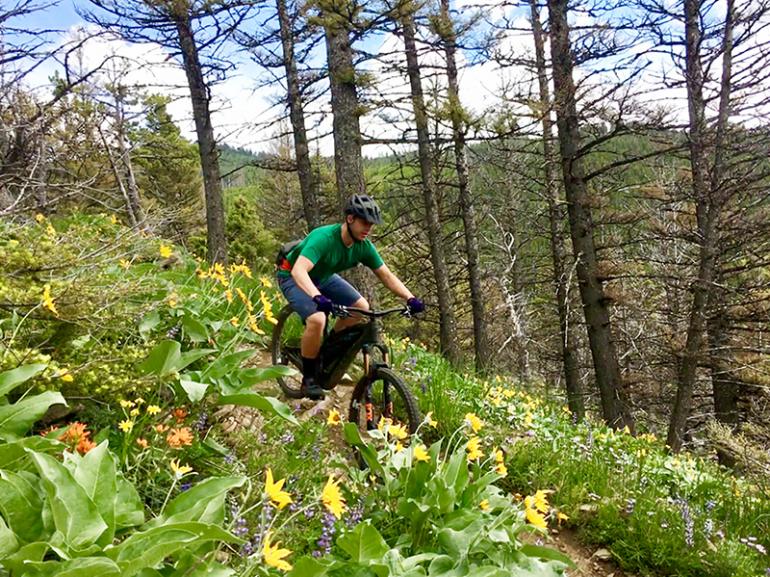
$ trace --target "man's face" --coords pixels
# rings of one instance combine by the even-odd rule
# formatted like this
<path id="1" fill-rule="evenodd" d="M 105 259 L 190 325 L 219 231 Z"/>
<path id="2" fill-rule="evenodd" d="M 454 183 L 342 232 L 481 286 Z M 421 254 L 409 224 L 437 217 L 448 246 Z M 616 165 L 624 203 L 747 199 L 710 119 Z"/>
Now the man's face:
<path id="1" fill-rule="evenodd" d="M 361 241 L 367 238 L 371 231 L 373 224 L 359 217 L 351 215 L 347 215 L 347 220 L 351 234 L 356 241 Z"/>

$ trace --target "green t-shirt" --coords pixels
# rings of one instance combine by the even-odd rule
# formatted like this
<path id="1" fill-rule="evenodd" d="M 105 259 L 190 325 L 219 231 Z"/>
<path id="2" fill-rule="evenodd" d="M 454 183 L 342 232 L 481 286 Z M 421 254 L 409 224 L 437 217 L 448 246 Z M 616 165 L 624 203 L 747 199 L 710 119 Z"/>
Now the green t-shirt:
<path id="1" fill-rule="evenodd" d="M 348 247 L 344 244 L 341 234 L 341 224 L 332 224 L 319 227 L 313 230 L 304 238 L 300 244 L 289 252 L 287 259 L 292 267 L 300 255 L 305 257 L 314 263 L 314 267 L 310 270 L 309 275 L 314 282 L 320 284 L 334 274 L 347 270 L 361 263 L 373 270 L 381 267 L 384 263 L 371 241 L 367 239 L 359 242 L 354 242 L 352 246 Z M 281 270 L 278 274 L 282 276 L 290 276 L 290 271 Z"/>

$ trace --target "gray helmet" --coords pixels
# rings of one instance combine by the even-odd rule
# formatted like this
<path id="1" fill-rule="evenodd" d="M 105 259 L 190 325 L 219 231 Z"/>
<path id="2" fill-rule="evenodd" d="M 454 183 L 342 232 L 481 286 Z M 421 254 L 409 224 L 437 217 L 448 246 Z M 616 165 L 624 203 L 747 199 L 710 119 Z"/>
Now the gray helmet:
<path id="1" fill-rule="evenodd" d="M 382 221 L 381 211 L 376 203 L 369 195 L 357 194 L 350 197 L 345 208 L 345 214 L 351 214 L 361 218 L 370 223 L 380 225 Z"/>

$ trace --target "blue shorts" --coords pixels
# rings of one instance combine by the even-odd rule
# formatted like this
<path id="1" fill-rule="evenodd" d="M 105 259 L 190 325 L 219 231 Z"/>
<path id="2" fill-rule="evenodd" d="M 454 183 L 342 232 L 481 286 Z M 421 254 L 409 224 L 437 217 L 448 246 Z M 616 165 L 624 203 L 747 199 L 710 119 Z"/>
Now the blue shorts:
<path id="1" fill-rule="evenodd" d="M 303 290 L 299 287 L 291 276 L 278 276 L 277 281 L 280 289 L 292 307 L 304 321 L 318 310 L 312 298 Z M 334 303 L 345 306 L 353 306 L 361 297 L 359 292 L 339 275 L 334 274 L 322 283 L 315 283 L 320 292 Z"/>

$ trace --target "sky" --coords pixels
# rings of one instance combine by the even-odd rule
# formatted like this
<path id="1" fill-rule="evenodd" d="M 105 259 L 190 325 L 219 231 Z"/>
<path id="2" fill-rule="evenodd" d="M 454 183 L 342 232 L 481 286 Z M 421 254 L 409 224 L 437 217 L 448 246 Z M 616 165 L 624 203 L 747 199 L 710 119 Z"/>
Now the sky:
<path id="1" fill-rule="evenodd" d="M 241 56 L 233 73 L 223 82 L 213 87 L 213 122 L 219 142 L 256 151 L 270 151 L 275 145 L 274 136 L 283 129 L 275 122 L 282 109 L 279 100 L 281 96 L 281 87 L 257 87 L 266 76 L 247 56 Z M 167 55 L 159 46 L 130 44 L 121 40 L 101 38 L 89 41 L 82 55 L 84 67 L 97 65 L 110 53 L 146 62 L 141 68 L 118 72 L 126 84 L 144 85 L 150 90 L 171 95 L 174 99 L 168 109 L 188 139 L 195 140 L 192 112 L 183 70 L 167 59 Z M 465 67 L 460 52 L 460 94 L 463 104 L 476 116 L 492 109 L 504 75 L 489 64 Z M 32 30 L 54 29 L 60 32 L 47 35 L 54 44 L 77 36 L 79 28 L 88 26 L 77 13 L 76 7 L 90 7 L 84 0 L 62 0 L 54 5 L 13 22 L 14 27 Z M 380 138 L 397 137 L 410 125 L 407 115 L 396 115 L 401 121 L 395 123 L 393 115 L 383 119 L 382 111 L 375 108 L 360 120 L 364 134 Z M 313 146 L 325 155 L 333 155 L 333 143 L 330 135 L 330 115 L 324 113 L 328 105 L 328 97 L 308 111 L 320 124 L 314 133 L 327 135 L 315 139 Z M 369 64 L 366 68 L 378 81 L 378 89 L 385 97 L 405 93 L 408 87 L 405 78 L 388 73 L 381 64 Z M 28 87 L 42 93 L 50 93 L 49 78 L 61 66 L 51 61 L 39 67 L 27 79 Z M 383 34 L 367 41 L 363 48 L 370 52 L 401 51 L 401 41 L 393 35 Z M 363 148 L 366 156 L 376 156 L 390 152 L 388 146 L 374 145 Z M 489 13 L 500 12 L 499 4 L 493 0 L 484 0 L 490 5 Z M 515 42 L 530 42 L 525 38 Z M 425 90 L 430 87 L 426 79 Z"/>

